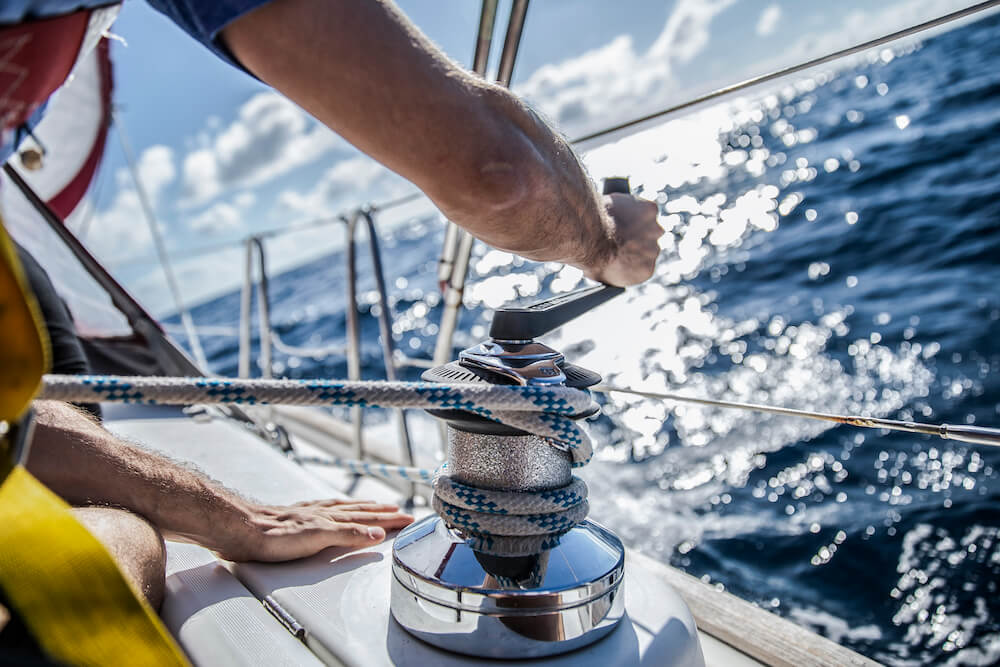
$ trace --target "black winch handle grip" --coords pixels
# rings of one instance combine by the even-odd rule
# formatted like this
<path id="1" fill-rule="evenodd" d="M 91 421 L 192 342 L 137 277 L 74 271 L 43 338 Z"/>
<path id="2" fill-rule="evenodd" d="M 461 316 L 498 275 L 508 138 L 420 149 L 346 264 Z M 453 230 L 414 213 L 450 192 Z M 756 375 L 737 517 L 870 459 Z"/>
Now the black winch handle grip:
<path id="1" fill-rule="evenodd" d="M 628 177 L 606 177 L 603 182 L 603 187 L 602 194 L 610 194 L 615 193 L 630 194 L 631 190 Z"/>
<path id="2" fill-rule="evenodd" d="M 597 285 L 545 300 L 523 307 L 506 307 L 498 309 L 494 314 L 490 330 L 490 337 L 495 340 L 512 341 L 530 341 L 555 329 L 623 292 L 625 288 L 606 285 Z"/>
<path id="3" fill-rule="evenodd" d="M 490 336 L 495 340 L 513 341 L 518 340 L 532 340 L 561 326 L 623 292 L 624 288 L 607 285 L 597 285 L 555 297 L 523 307 L 505 307 L 497 310 L 491 323 Z M 630 193 L 629 179 L 625 177 L 611 177 L 604 179 L 603 194 L 618 193 Z"/>

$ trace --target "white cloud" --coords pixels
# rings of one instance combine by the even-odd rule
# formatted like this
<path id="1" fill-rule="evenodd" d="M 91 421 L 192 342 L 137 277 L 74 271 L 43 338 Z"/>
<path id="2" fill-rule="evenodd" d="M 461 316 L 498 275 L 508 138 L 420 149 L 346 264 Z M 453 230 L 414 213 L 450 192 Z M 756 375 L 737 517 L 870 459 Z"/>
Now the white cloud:
<path id="1" fill-rule="evenodd" d="M 240 230 L 247 226 L 248 218 L 248 212 L 258 199 L 253 191 L 244 191 L 237 194 L 227 201 L 217 201 L 198 214 L 187 218 L 186 225 L 194 232 L 212 235 Z"/>
<path id="2" fill-rule="evenodd" d="M 319 216 L 335 214 L 353 206 L 378 199 L 385 199 L 411 192 L 414 187 L 404 179 L 367 156 L 360 155 L 340 161 L 323 174 L 312 189 L 304 193 L 288 189 L 279 195 L 278 204 L 285 209 L 309 216 Z"/>
<path id="3" fill-rule="evenodd" d="M 256 201 L 256 195 L 251 191 L 245 191 L 237 194 L 228 201 L 217 201 L 200 213 L 186 219 L 187 227 L 195 232 L 212 235 L 239 230 L 246 227 L 248 211 Z"/>
<path id="4" fill-rule="evenodd" d="M 163 145 L 154 145 L 144 150 L 139 159 L 136 168 L 138 177 L 150 200 L 151 204 L 155 206 L 163 189 L 168 185 L 173 182 L 177 174 L 174 164 L 174 154 L 172 149 Z"/>
<path id="5" fill-rule="evenodd" d="M 256 194 L 252 191 L 245 191 L 236 195 L 233 200 L 235 205 L 242 209 L 246 209 L 253 205 L 256 201 Z"/>
<path id="6" fill-rule="evenodd" d="M 564 132 L 578 132 L 596 118 L 606 125 L 633 117 L 640 102 L 644 108 L 653 108 L 666 102 L 676 91 L 673 73 L 676 66 L 690 62 L 704 50 L 710 38 L 709 24 L 719 14 L 733 4 L 736 0 L 679 0 L 659 36 L 645 53 L 637 53 L 630 35 L 622 35 L 603 46 L 562 62 L 541 67 L 522 84 L 516 86 L 516 91 L 554 121 Z"/>
<path id="7" fill-rule="evenodd" d="M 110 205 L 95 214 L 89 228 L 87 243 L 103 260 L 114 260 L 146 252 L 151 249 L 152 240 L 147 219 L 131 175 L 127 169 L 121 168 L 115 174 L 117 191 Z M 165 188 L 174 182 L 177 175 L 173 150 L 165 145 L 154 145 L 144 150 L 140 155 L 136 165 L 137 176 L 155 212 Z"/>
<path id="8" fill-rule="evenodd" d="M 648 51 L 647 58 L 656 59 L 664 58 L 681 64 L 690 62 L 706 47 L 710 38 L 709 25 L 715 17 L 734 4 L 737 0 L 679 0 L 667 21 L 663 30 Z"/>
<path id="9" fill-rule="evenodd" d="M 782 47 L 780 56 L 768 62 L 757 63 L 753 66 L 759 71 L 767 71 L 793 63 L 806 61 L 880 36 L 901 28 L 934 18 L 967 6 L 967 3 L 957 0 L 905 0 L 889 5 L 884 5 L 872 10 L 859 9 L 848 12 L 837 22 L 827 22 L 822 29 L 812 32 L 800 33 L 798 39 Z"/>
<path id="10" fill-rule="evenodd" d="M 235 120 L 208 139 L 207 144 L 193 150 L 185 157 L 183 167 L 184 203 L 192 206 L 202 204 L 235 187 L 244 187 L 263 183 L 294 168 L 310 162 L 337 147 L 345 145 L 344 141 L 327 128 L 312 119 L 304 111 L 276 92 L 263 92 L 255 95 L 241 106 Z"/>
<path id="11" fill-rule="evenodd" d="M 641 63 L 641 57 L 635 53 L 631 36 L 621 35 L 606 45 L 566 61 L 541 67 L 525 82 L 516 88 L 518 93 L 533 102 L 534 106 L 565 130 L 572 127 L 579 127 L 592 118 L 604 116 L 619 107 L 621 102 L 669 85 L 670 69 L 668 62 Z M 632 72 L 624 77 L 622 72 Z"/>
<path id="12" fill-rule="evenodd" d="M 224 231 L 238 229 L 242 226 L 243 218 L 243 212 L 235 204 L 223 201 L 214 204 L 200 214 L 188 219 L 187 224 L 192 231 L 214 234 Z"/>
<path id="13" fill-rule="evenodd" d="M 767 36 L 772 34 L 775 30 L 782 16 L 782 11 L 780 6 L 776 4 L 772 4 L 763 10 L 758 20 L 756 27 L 756 33 L 760 36 Z"/>
<path id="14" fill-rule="evenodd" d="M 87 243 L 95 253 L 103 259 L 109 261 L 147 252 L 151 247 L 152 240 L 148 225 L 136 190 L 132 186 L 118 190 L 110 207 L 96 214 L 89 228 Z"/>

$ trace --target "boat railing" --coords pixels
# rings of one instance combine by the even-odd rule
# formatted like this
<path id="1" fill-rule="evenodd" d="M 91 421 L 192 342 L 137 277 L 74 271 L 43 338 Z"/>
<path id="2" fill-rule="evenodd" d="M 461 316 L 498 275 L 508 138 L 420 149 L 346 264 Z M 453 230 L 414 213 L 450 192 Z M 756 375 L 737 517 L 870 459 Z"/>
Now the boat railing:
<path id="1" fill-rule="evenodd" d="M 378 299 L 377 316 L 385 376 L 388 381 L 398 380 L 397 371 L 402 366 L 423 365 L 420 360 L 408 358 L 396 350 L 393 341 L 393 314 L 387 291 L 373 207 L 365 206 L 333 219 L 344 224 L 346 232 L 346 283 L 347 293 L 345 354 L 349 381 L 361 380 L 362 361 L 359 310 L 358 306 L 357 231 L 360 222 L 366 228 L 370 255 Z M 265 235 L 251 235 L 245 241 L 245 261 L 240 306 L 238 373 L 240 377 L 250 377 L 252 356 L 252 297 L 256 285 L 258 312 L 259 367 L 263 378 L 273 378 L 273 349 L 297 350 L 320 356 L 339 350 L 328 346 L 321 349 L 303 349 L 285 344 L 272 326 Z M 353 458 L 365 460 L 364 415 L 362 407 L 350 407 L 350 440 Z M 405 466 L 414 466 L 413 448 L 405 412 L 397 407 L 395 411 L 401 459 L 399 463 Z"/>

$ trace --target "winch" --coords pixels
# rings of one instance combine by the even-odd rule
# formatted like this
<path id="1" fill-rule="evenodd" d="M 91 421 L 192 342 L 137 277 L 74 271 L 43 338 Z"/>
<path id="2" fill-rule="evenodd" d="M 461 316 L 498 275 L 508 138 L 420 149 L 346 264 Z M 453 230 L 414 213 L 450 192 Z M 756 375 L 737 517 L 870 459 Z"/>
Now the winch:
<path id="1" fill-rule="evenodd" d="M 522 658 L 554 655 L 592 643 L 610 632 L 623 616 L 624 546 L 608 529 L 586 519 L 585 485 L 572 476 L 572 455 L 539 437 L 461 409 L 429 410 L 447 424 L 449 488 L 458 502 L 470 500 L 486 519 L 492 519 L 493 498 L 539 498 L 573 507 L 551 515 L 509 516 L 500 508 L 497 521 L 523 520 L 547 527 L 536 534 L 493 535 L 474 521 L 463 521 L 438 489 L 434 514 L 402 530 L 393 546 L 391 611 L 399 625 L 428 643 L 459 653 L 501 658 Z M 623 291 L 615 287 L 597 285 L 521 308 L 502 308 L 495 313 L 488 340 L 460 353 L 458 360 L 423 373 L 423 381 L 435 383 L 486 383 L 528 387 L 560 385 L 582 389 L 601 382 L 601 375 L 567 362 L 562 354 L 535 339 Z M 572 419 L 584 419 L 600 409 L 595 405 Z"/>

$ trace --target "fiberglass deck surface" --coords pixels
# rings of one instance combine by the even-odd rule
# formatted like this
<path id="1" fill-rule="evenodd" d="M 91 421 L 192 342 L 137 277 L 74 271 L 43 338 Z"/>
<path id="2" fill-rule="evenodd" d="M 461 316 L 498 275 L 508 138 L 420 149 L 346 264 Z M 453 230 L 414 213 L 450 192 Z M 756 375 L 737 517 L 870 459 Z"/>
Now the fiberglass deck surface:
<path id="1" fill-rule="evenodd" d="M 168 598 L 161 615 L 196 665 L 283 664 L 314 664 L 318 661 L 363 665 L 438 665 L 499 664 L 495 661 L 443 652 L 411 637 L 396 624 L 389 612 L 391 533 L 388 541 L 375 547 L 356 551 L 329 549 L 311 558 L 282 564 L 222 563 L 201 547 L 169 543 Z M 107 422 L 111 430 L 178 460 L 193 463 L 209 476 L 247 496 L 266 503 L 289 503 L 310 499 L 346 496 L 290 461 L 239 426 L 225 420 L 196 421 L 171 408 L 110 408 Z M 588 648 L 561 656 L 517 664 L 702 665 L 701 655 L 676 653 L 687 644 L 682 638 L 695 631 L 693 621 L 682 622 L 667 612 L 680 606 L 678 594 L 640 560 L 628 567 L 624 583 L 627 620 L 606 638 Z M 703 636 L 702 643 L 708 664 L 758 664 L 724 644 Z M 304 630 L 304 645 L 259 603 L 262 599 L 281 606 Z M 385 487 L 377 500 L 394 500 L 394 492 Z"/>

